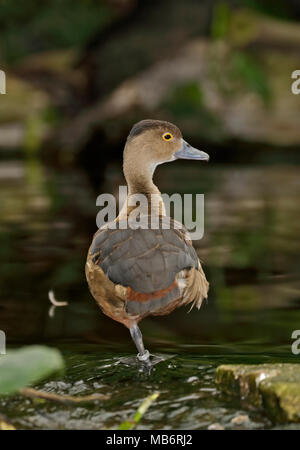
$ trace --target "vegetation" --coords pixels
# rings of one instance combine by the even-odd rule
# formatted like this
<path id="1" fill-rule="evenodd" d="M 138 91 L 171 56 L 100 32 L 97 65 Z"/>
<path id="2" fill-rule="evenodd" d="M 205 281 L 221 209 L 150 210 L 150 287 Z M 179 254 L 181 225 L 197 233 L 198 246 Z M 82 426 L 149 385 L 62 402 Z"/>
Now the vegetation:
<path id="1" fill-rule="evenodd" d="M 0 357 L 0 368 L 1 372 L 0 385 L 0 395 L 6 394 L 5 395 L 14 393 L 26 386 L 40 381 L 58 371 L 62 371 L 64 367 L 64 363 L 61 355 L 58 350 L 41 346 L 33 346 L 31 347 L 25 347 L 21 349 L 9 351 L 7 355 Z"/>

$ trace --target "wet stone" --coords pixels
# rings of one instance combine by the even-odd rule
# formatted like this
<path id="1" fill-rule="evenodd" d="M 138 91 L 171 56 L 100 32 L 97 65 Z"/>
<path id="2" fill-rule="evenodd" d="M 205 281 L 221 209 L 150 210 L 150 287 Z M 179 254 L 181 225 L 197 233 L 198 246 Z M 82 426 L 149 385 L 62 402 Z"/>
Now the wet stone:
<path id="1" fill-rule="evenodd" d="M 214 423 L 208 426 L 208 430 L 224 430 L 225 428 L 219 423 Z"/>
<path id="2" fill-rule="evenodd" d="M 259 365 L 222 365 L 217 368 L 215 376 L 215 380 L 220 390 L 230 395 L 238 395 L 244 403 L 251 407 L 262 408 L 266 414 L 273 422 L 278 423 L 300 422 L 300 365 L 296 364 L 261 364 Z"/>
<path id="3" fill-rule="evenodd" d="M 237 416 L 233 418 L 232 417 L 231 423 L 235 425 L 243 425 L 247 422 L 249 421 L 249 416 L 247 415 L 239 415 Z"/>

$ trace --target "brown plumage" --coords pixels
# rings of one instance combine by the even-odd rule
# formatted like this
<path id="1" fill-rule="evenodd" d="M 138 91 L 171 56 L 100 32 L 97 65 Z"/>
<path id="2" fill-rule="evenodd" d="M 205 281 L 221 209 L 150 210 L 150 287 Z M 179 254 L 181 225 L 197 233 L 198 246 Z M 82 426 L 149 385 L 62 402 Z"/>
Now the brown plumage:
<path id="1" fill-rule="evenodd" d="M 88 253 L 86 268 L 86 275 L 91 292 L 104 313 L 128 327 L 138 348 L 140 357 L 146 355 L 137 323 L 148 315 L 165 315 L 182 305 L 190 304 L 200 308 L 203 299 L 207 297 L 208 283 L 187 231 L 184 226 L 166 216 L 164 205 L 159 191 L 152 181 L 153 173 L 157 164 L 181 158 L 208 160 L 208 155 L 193 148 L 183 140 L 181 132 L 175 125 L 161 121 L 144 120 L 138 123 L 133 127 L 128 137 L 124 152 L 124 173 L 128 186 L 128 196 L 124 206 L 114 224 L 115 230 L 108 226 L 101 227 L 95 234 Z M 156 229 L 130 228 L 127 223 L 128 217 L 134 208 L 128 205 L 134 194 L 144 194 L 148 200 L 148 205 L 139 209 L 140 218 L 150 224 L 151 214 L 159 217 Z"/>

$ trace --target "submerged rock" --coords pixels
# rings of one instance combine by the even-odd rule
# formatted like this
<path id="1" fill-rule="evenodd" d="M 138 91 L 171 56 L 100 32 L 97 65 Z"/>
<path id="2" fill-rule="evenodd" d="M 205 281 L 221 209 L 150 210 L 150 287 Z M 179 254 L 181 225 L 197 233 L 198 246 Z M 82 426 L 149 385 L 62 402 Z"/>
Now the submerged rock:
<path id="1" fill-rule="evenodd" d="M 296 364 L 262 364 L 258 365 L 222 365 L 217 368 L 215 376 L 215 380 L 221 390 L 229 394 L 239 395 L 249 406 L 259 407 L 264 409 L 268 417 L 274 422 L 284 423 L 289 422 L 300 422 L 300 365 Z"/>
<path id="2" fill-rule="evenodd" d="M 249 416 L 247 415 L 238 415 L 231 419 L 231 423 L 235 425 L 243 425 L 247 422 L 249 422 Z"/>
<path id="3" fill-rule="evenodd" d="M 214 423 L 208 426 L 208 430 L 224 430 L 225 428 L 219 423 Z"/>

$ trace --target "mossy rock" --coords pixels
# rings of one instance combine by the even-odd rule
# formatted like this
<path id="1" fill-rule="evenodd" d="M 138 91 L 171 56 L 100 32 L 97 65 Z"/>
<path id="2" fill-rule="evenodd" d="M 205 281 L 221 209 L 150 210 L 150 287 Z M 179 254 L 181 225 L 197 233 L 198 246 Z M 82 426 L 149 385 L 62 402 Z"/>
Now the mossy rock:
<path id="1" fill-rule="evenodd" d="M 215 380 L 221 390 L 228 394 L 239 395 L 241 399 L 250 406 L 254 407 L 263 408 L 268 417 L 274 422 L 282 423 L 295 422 L 300 422 L 300 365 L 296 364 L 261 364 L 259 365 L 222 365 L 217 368 L 215 376 Z"/>

